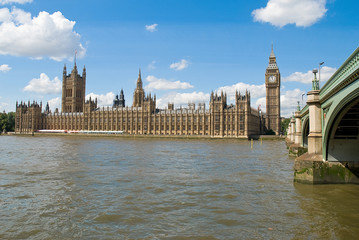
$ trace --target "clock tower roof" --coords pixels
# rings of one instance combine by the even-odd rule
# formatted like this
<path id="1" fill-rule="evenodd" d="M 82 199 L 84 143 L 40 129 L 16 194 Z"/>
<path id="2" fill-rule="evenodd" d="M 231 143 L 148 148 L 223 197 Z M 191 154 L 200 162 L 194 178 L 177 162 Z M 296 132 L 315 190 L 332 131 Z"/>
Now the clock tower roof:
<path id="1" fill-rule="evenodd" d="M 278 69 L 278 67 L 276 61 L 276 57 L 273 50 L 273 44 L 272 42 L 271 52 L 269 58 L 269 64 L 267 68 L 268 69 Z"/>
<path id="2" fill-rule="evenodd" d="M 270 56 L 270 58 L 275 58 L 275 55 L 273 49 L 273 42 L 272 44 Z"/>

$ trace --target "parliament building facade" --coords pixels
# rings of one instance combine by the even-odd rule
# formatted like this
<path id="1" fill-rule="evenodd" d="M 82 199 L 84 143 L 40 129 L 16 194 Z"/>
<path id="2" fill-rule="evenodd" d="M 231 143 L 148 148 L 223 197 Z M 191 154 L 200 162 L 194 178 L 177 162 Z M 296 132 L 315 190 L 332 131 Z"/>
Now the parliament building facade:
<path id="1" fill-rule="evenodd" d="M 175 109 L 173 103 L 169 103 L 167 108 L 159 110 L 156 106 L 156 95 L 145 94 L 140 71 L 133 97 L 133 103 L 131 107 L 125 105 L 125 100 L 123 90 L 114 100 L 112 107 L 97 107 L 97 98 L 85 100 L 86 78 L 86 70 L 84 66 L 81 77 L 75 64 L 69 75 L 65 66 L 63 70 L 61 113 L 57 110 L 51 112 L 47 103 L 43 112 L 42 103 L 32 102 L 21 102 L 16 104 L 15 133 L 32 133 L 38 131 L 52 131 L 61 130 L 73 132 L 82 131 L 102 131 L 106 132 L 119 131 L 133 135 L 195 135 L 213 137 L 247 137 L 262 134 L 268 129 L 272 129 L 278 135 L 280 131 L 280 74 L 272 48 L 265 76 L 267 95 L 266 99 L 267 115 L 263 114 L 260 110 L 251 107 L 251 102 L 250 92 L 246 91 L 243 95 L 236 90 L 234 104 L 227 104 L 227 93 L 211 93 L 208 110 L 203 102 L 196 107 L 193 103 L 188 104 L 188 107 Z"/>

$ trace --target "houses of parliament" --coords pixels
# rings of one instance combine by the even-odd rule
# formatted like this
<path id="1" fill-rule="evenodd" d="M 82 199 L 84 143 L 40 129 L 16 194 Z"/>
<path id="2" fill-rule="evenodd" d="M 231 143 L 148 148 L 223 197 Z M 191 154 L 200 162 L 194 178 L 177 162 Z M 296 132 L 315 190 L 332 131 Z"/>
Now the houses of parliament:
<path id="1" fill-rule="evenodd" d="M 63 70 L 61 112 L 57 110 L 51 113 L 48 103 L 43 111 L 42 103 L 34 102 L 16 102 L 15 133 L 31 133 L 43 130 L 88 131 L 105 132 L 120 131 L 126 134 L 137 135 L 195 135 L 213 137 L 226 137 L 239 138 L 262 134 L 267 130 L 272 129 L 276 134 L 280 134 L 280 73 L 272 47 L 265 75 L 266 95 L 266 114 L 257 109 L 251 108 L 251 101 L 250 92 L 241 93 L 236 91 L 234 104 L 227 104 L 227 93 L 211 93 L 209 101 L 209 108 L 206 108 L 205 104 L 201 103 L 196 107 L 194 103 L 189 103 L 188 107 L 175 109 L 173 103 L 168 103 L 168 107 L 164 109 L 156 108 L 156 95 L 146 94 L 144 90 L 140 71 L 138 77 L 136 87 L 133 94 L 133 106 L 126 106 L 123 90 L 114 99 L 112 107 L 97 107 L 97 99 L 85 99 L 86 79 L 86 70 L 85 66 L 80 76 L 75 62 L 72 72 L 68 74 L 65 66 Z"/>

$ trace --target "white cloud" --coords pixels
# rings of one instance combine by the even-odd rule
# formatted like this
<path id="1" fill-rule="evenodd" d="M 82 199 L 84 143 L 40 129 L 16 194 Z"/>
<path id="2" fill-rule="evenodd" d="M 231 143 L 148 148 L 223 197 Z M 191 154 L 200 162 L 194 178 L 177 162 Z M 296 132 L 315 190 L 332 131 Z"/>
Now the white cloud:
<path id="1" fill-rule="evenodd" d="M 310 70 L 305 73 L 300 72 L 296 72 L 292 74 L 287 77 L 283 78 L 283 82 L 298 82 L 306 84 L 311 84 L 314 77 L 312 70 Z M 321 86 L 335 73 L 337 69 L 325 66 L 321 68 L 320 77 L 320 84 Z M 319 77 L 317 73 L 317 78 Z"/>
<path id="2" fill-rule="evenodd" d="M 57 12 L 50 14 L 44 11 L 40 12 L 37 17 L 31 17 L 31 13 L 26 12 L 20 9 L 14 7 L 11 11 L 7 8 L 0 9 L 0 54 L 4 55 L 23 56 L 41 60 L 45 56 L 57 61 L 60 61 L 66 58 L 72 58 L 76 49 L 78 52 L 78 57 L 84 57 L 86 50 L 82 45 L 80 41 L 80 35 L 73 30 L 75 22 L 67 19 L 63 16 L 61 12 Z"/>
<path id="3" fill-rule="evenodd" d="M 293 114 L 292 113 L 296 111 L 298 105 L 298 101 L 300 102 L 300 106 L 302 106 L 302 94 L 306 93 L 305 92 L 299 89 L 295 89 L 293 90 L 289 90 L 284 93 L 284 95 L 281 95 L 281 116 L 285 117 L 289 117 Z M 303 103 L 304 105 L 306 104 L 306 100 L 304 99 Z"/>
<path id="4" fill-rule="evenodd" d="M 183 59 L 179 62 L 173 63 L 170 65 L 170 68 L 175 70 L 176 71 L 182 70 L 188 67 L 189 63 L 187 60 Z"/>
<path id="5" fill-rule="evenodd" d="M 162 108 L 168 107 L 168 103 L 173 103 L 177 106 L 182 105 L 186 105 L 189 103 L 196 103 L 209 102 L 210 96 L 208 93 L 199 92 L 185 93 L 177 93 L 173 92 L 175 93 L 169 93 L 158 99 L 157 99 L 156 103 L 157 107 Z"/>
<path id="6" fill-rule="evenodd" d="M 56 108 L 58 108 L 60 112 L 61 108 L 61 98 L 59 97 L 51 99 L 47 102 L 49 103 L 49 107 L 52 112 L 54 112 Z M 46 107 L 46 103 L 44 106 Z"/>
<path id="7" fill-rule="evenodd" d="M 324 16 L 327 11 L 326 6 L 326 0 L 269 0 L 266 7 L 254 10 L 252 14 L 254 18 L 254 21 L 263 22 L 267 22 L 273 25 L 278 27 L 282 27 L 288 24 L 294 24 L 298 27 L 305 27 L 310 26 L 320 20 Z"/>
<path id="8" fill-rule="evenodd" d="M 89 99 L 91 97 L 92 101 L 93 100 L 96 98 L 97 98 L 98 104 L 99 107 L 106 106 L 112 106 L 113 102 L 113 101 L 115 98 L 115 94 L 112 92 L 111 92 L 104 94 L 99 94 L 91 93 L 87 95 L 86 94 L 86 99 Z"/>
<path id="9" fill-rule="evenodd" d="M 21 4 L 30 3 L 34 0 L 0 0 L 0 5 L 10 4 L 14 3 Z"/>
<path id="10" fill-rule="evenodd" d="M 0 72 L 7 72 L 11 70 L 11 69 L 13 69 L 6 64 L 2 64 L 4 65 L 0 65 Z"/>
<path id="11" fill-rule="evenodd" d="M 4 102 L 0 102 L 0 110 L 1 114 L 3 111 L 8 112 L 8 109 L 7 109 L 9 105 L 8 103 Z M 1 100 L 1 96 L 0 98 Z"/>
<path id="12" fill-rule="evenodd" d="M 156 68 L 155 63 L 156 65 L 156 61 L 152 61 L 148 66 L 149 71 L 150 70 L 154 70 Z"/>
<path id="13" fill-rule="evenodd" d="M 145 26 L 146 30 L 152 32 L 157 31 L 157 28 L 158 24 L 154 24 L 150 25 L 147 25 Z"/>
<path id="14" fill-rule="evenodd" d="M 217 89 L 216 91 L 219 92 L 223 90 L 223 92 L 226 92 L 228 97 L 229 97 L 229 100 L 234 101 L 235 99 L 235 91 L 238 90 L 242 95 L 246 93 L 245 92 L 247 89 L 250 93 L 252 98 L 255 98 L 253 99 L 259 98 L 265 96 L 266 93 L 265 84 L 257 85 L 252 85 L 241 82 L 238 83 L 230 86 L 224 86 Z"/>
<path id="15" fill-rule="evenodd" d="M 298 101 L 300 102 L 300 106 L 303 107 L 306 103 L 306 96 L 304 95 L 303 103 L 302 100 L 302 96 L 305 92 L 299 89 L 293 89 L 295 90 L 291 90 L 285 91 L 283 95 L 282 93 L 280 100 L 281 104 L 281 116 L 284 117 L 288 117 L 292 116 L 292 113 L 296 111 L 298 103 Z M 257 106 L 261 105 L 262 112 L 266 112 L 266 98 L 265 96 L 258 99 L 257 98 L 256 104 Z"/>
<path id="16" fill-rule="evenodd" d="M 166 90 L 185 89 L 189 89 L 195 87 L 190 84 L 191 83 L 186 82 L 176 81 L 170 81 L 162 78 L 158 78 L 154 76 L 151 75 L 146 77 L 146 80 L 150 83 L 144 88 L 148 91 L 153 90 Z"/>
<path id="17" fill-rule="evenodd" d="M 45 73 L 41 73 L 39 78 L 35 79 L 37 78 L 32 79 L 26 87 L 24 87 L 23 91 L 34 92 L 40 93 L 43 94 L 56 94 L 61 93 L 62 89 L 62 84 L 58 77 L 55 77 L 52 81 Z"/>

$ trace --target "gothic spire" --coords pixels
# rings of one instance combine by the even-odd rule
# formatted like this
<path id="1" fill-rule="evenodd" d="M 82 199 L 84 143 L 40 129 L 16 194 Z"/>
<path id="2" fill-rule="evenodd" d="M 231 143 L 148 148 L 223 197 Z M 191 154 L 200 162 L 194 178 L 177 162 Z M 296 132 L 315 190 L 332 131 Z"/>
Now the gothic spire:
<path id="1" fill-rule="evenodd" d="M 142 89 L 142 84 L 141 73 L 141 69 L 139 69 L 139 74 L 137 82 L 137 87 L 138 89 Z"/>
<path id="2" fill-rule="evenodd" d="M 271 49 L 270 58 L 275 58 L 275 55 L 273 49 L 273 43 L 272 41 Z"/>
<path id="3" fill-rule="evenodd" d="M 74 64 L 75 68 L 76 66 L 76 60 L 77 50 L 75 50 Z"/>

